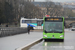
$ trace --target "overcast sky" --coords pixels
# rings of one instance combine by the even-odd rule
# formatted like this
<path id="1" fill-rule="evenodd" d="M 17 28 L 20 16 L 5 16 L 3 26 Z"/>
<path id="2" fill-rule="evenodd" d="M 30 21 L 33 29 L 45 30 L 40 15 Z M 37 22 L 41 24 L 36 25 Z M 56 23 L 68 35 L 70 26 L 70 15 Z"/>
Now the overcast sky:
<path id="1" fill-rule="evenodd" d="M 59 2 L 65 2 L 70 1 L 68 2 L 72 1 L 75 1 L 75 0 L 52 0 L 50 1 Z M 45 1 L 47 0 L 36 0 L 34 0 L 39 2 L 40 1 L 40 2 Z"/>

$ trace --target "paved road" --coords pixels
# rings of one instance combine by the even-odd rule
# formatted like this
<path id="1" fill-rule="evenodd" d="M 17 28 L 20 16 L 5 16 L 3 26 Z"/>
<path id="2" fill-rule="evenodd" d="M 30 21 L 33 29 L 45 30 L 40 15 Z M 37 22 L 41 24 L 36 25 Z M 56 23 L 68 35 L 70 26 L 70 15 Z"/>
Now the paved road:
<path id="1" fill-rule="evenodd" d="M 64 42 L 45 42 L 43 41 L 38 44 L 35 45 L 28 50 L 75 50 L 75 31 L 70 31 L 69 29 L 65 29 L 65 37 Z"/>
<path id="2" fill-rule="evenodd" d="M 4 37 L 0 38 L 0 50 L 15 50 L 15 49 L 26 45 L 42 37 L 42 32 L 31 32 L 28 36 L 28 33 L 16 35 L 12 36 Z"/>

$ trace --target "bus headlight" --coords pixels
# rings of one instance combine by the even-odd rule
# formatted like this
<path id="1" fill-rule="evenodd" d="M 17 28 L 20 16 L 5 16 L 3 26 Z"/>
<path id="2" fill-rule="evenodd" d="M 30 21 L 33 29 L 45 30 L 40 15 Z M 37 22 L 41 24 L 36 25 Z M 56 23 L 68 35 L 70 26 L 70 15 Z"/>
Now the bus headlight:
<path id="1" fill-rule="evenodd" d="M 62 37 L 63 37 L 63 35 L 59 36 Z"/>
<path id="2" fill-rule="evenodd" d="M 47 35 L 44 35 L 44 37 L 47 37 Z"/>

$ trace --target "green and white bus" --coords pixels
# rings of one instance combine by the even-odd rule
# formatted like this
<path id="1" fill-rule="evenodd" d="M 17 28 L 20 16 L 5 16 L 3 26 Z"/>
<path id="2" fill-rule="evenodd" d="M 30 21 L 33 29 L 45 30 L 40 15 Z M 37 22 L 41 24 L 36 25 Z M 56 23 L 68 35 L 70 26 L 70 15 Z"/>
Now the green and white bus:
<path id="1" fill-rule="evenodd" d="M 45 40 L 52 39 L 56 39 L 54 40 L 58 39 L 59 41 L 59 39 L 63 41 L 64 41 L 64 17 L 44 17 L 43 20 L 43 39 Z"/>

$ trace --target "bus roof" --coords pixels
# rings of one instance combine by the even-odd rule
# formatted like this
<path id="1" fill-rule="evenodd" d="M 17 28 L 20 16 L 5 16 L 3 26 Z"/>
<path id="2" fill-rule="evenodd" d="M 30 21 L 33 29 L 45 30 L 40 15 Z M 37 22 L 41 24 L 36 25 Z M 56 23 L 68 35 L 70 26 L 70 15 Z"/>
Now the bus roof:
<path id="1" fill-rule="evenodd" d="M 44 20 L 42 19 L 31 19 L 21 18 L 21 20 Z"/>

